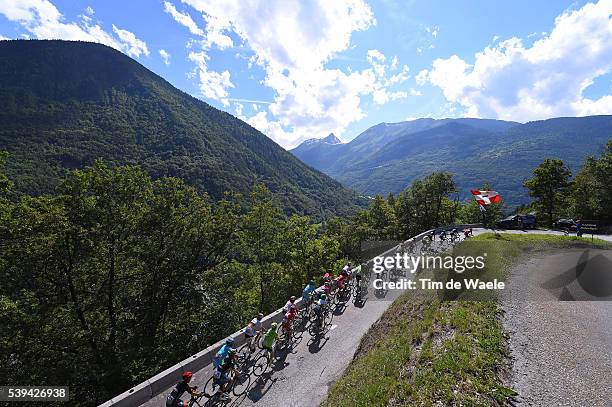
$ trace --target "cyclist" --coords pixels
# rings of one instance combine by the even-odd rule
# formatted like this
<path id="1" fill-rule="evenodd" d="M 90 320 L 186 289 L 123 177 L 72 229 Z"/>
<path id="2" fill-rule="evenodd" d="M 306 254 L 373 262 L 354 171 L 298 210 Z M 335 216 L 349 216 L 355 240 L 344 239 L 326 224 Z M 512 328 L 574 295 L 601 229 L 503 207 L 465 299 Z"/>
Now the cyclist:
<path id="1" fill-rule="evenodd" d="M 325 293 L 321 294 L 320 298 L 315 301 L 314 310 L 315 313 L 319 318 L 323 310 L 327 305 L 327 296 Z"/>
<path id="2" fill-rule="evenodd" d="M 221 392 L 221 400 L 226 401 L 230 398 L 227 390 L 233 379 L 232 378 L 231 373 L 233 373 L 235 377 L 239 374 L 236 368 L 236 358 L 237 354 L 236 349 L 231 349 L 228 354 L 228 357 L 224 359 L 220 365 L 216 369 L 214 375 L 214 379 L 220 387 L 219 391 Z"/>
<path id="3" fill-rule="evenodd" d="M 218 368 L 221 363 L 226 359 L 230 352 L 233 348 L 234 343 L 234 339 L 231 337 L 226 339 L 226 341 L 224 345 L 218 351 L 213 359 L 213 367 Z"/>
<path id="4" fill-rule="evenodd" d="M 357 288 L 358 286 L 359 288 L 362 277 L 361 269 L 362 271 L 362 266 L 361 264 L 354 268 L 353 271 L 355 277 Z"/>
<path id="5" fill-rule="evenodd" d="M 292 328 L 292 324 L 296 317 L 296 314 L 297 308 L 295 305 L 291 305 L 289 311 L 285 314 L 282 322 L 282 326 L 285 331 L 289 333 L 291 332 Z"/>
<path id="6" fill-rule="evenodd" d="M 439 235 L 441 241 L 445 241 L 446 239 L 446 231 L 444 230 L 442 230 Z"/>
<path id="7" fill-rule="evenodd" d="M 352 276 L 352 272 L 353 272 L 351 263 L 349 261 L 343 268 L 340 275 L 345 277 L 345 280 L 350 280 L 350 279 Z"/>
<path id="8" fill-rule="evenodd" d="M 334 276 L 333 273 L 332 269 L 328 269 L 326 273 L 324 274 L 323 279 L 325 282 L 330 281 L 332 280 Z"/>
<path id="9" fill-rule="evenodd" d="M 181 398 L 184 392 L 188 392 L 191 396 L 196 397 L 202 396 L 202 393 L 195 392 L 196 386 L 192 387 L 188 384 L 192 380 L 193 373 L 189 371 L 182 373 L 182 381 L 178 382 L 176 386 L 172 391 L 167 397 L 166 402 L 166 407 L 185 407 L 188 405 Z"/>
<path id="10" fill-rule="evenodd" d="M 313 294 L 313 293 L 316 289 L 315 282 L 311 279 L 305 287 L 303 291 L 303 293 L 302 297 L 304 305 L 306 305 L 312 300 Z"/>
<path id="11" fill-rule="evenodd" d="M 347 276 L 347 278 L 350 274 L 351 264 L 349 261 L 343 268 L 341 272 L 341 274 Z"/>
<path id="12" fill-rule="evenodd" d="M 474 235 L 472 233 L 472 228 L 468 228 L 470 229 L 465 229 L 463 230 L 464 236 L 464 238 L 467 238 Z"/>
<path id="13" fill-rule="evenodd" d="M 262 327 L 262 320 L 264 316 L 264 313 L 259 313 L 256 317 L 252 319 L 245 329 L 245 336 L 246 340 L 249 344 L 249 347 L 252 353 L 255 349 L 256 339 L 261 333 Z"/>
<path id="14" fill-rule="evenodd" d="M 270 360 L 274 360 L 274 348 L 275 342 L 278 336 L 278 325 L 275 321 L 264 335 L 262 344 L 264 349 L 267 349 L 270 353 Z"/>
<path id="15" fill-rule="evenodd" d="M 337 277 L 334 279 L 335 283 L 336 286 L 339 291 L 343 289 L 344 287 L 345 282 L 347 279 L 346 275 L 342 274 L 341 275 Z"/>
<path id="16" fill-rule="evenodd" d="M 283 313 L 287 313 L 289 310 L 291 306 L 293 306 L 296 300 L 296 298 L 295 296 L 291 296 L 290 298 L 284 306 L 283 309 Z"/>
<path id="17" fill-rule="evenodd" d="M 459 237 L 459 233 L 457 229 L 458 228 L 453 228 L 451 232 L 451 235 L 453 239 L 458 239 Z"/>

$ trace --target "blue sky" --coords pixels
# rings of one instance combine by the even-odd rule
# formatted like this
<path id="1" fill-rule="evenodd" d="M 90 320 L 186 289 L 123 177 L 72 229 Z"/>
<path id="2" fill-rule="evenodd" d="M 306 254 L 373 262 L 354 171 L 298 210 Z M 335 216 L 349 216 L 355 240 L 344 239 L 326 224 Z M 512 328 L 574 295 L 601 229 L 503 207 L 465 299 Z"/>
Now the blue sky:
<path id="1" fill-rule="evenodd" d="M 525 121 L 554 117 L 612 113 L 612 1 L 523 1 L 501 2 L 481 1 L 317 0 L 299 1 L 277 0 L 18 0 L 0 2 L 0 38 L 48 38 L 79 39 L 104 43 L 126 53 L 179 88 L 250 123 L 287 149 L 308 138 L 323 137 L 332 132 L 347 142 L 372 125 L 382 122 L 397 122 L 419 117 L 481 117 Z"/>

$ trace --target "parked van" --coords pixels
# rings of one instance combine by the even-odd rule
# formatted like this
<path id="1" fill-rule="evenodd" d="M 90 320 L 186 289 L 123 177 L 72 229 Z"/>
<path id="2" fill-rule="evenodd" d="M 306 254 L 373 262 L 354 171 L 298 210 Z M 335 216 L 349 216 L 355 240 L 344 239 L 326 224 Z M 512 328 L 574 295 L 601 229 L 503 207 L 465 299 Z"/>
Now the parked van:
<path id="1" fill-rule="evenodd" d="M 532 214 L 523 215 L 523 214 L 509 216 L 497 222 L 497 227 L 504 229 L 535 229 L 537 222 L 536 215 Z"/>

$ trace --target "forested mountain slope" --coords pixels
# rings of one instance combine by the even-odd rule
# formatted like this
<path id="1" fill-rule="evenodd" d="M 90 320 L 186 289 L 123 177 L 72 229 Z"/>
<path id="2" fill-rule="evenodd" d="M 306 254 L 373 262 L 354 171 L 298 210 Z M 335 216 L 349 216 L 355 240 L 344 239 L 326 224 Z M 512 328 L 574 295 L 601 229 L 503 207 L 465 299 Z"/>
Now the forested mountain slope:
<path id="1" fill-rule="evenodd" d="M 131 58 L 107 46 L 92 43 L 59 41 L 19 41 L 0 41 L 0 149 L 10 152 L 7 171 L 19 191 L 36 194 L 52 192 L 60 179 L 69 169 L 92 165 L 98 157 L 110 164 L 139 164 L 154 177 L 176 176 L 219 200 L 227 190 L 248 194 L 256 183 L 264 182 L 287 213 L 304 213 L 320 218 L 333 214 L 345 214 L 353 210 L 358 199 L 356 195 L 327 176 L 309 167 L 248 124 L 181 91 Z"/>
<path id="2" fill-rule="evenodd" d="M 397 193 L 406 188 L 413 180 L 436 171 L 448 171 L 453 173 L 463 196 L 469 195 L 469 188 L 480 187 L 486 182 L 502 193 L 508 205 L 517 205 L 528 201 L 527 193 L 522 184 L 525 179 L 531 177 L 533 169 L 546 158 L 561 158 L 573 171 L 583 165 L 586 156 L 601 154 L 606 143 L 612 136 L 612 116 L 592 116 L 576 118 L 560 118 L 531 122 L 524 124 L 494 120 L 472 119 L 424 119 L 392 124 L 382 123 L 367 130 L 350 142 L 339 146 L 319 145 L 320 150 L 334 149 L 334 154 L 328 155 L 323 151 L 322 156 L 330 158 L 323 165 L 311 162 L 302 155 L 299 147 L 291 151 L 305 161 L 359 192 L 370 195 L 378 194 Z"/>

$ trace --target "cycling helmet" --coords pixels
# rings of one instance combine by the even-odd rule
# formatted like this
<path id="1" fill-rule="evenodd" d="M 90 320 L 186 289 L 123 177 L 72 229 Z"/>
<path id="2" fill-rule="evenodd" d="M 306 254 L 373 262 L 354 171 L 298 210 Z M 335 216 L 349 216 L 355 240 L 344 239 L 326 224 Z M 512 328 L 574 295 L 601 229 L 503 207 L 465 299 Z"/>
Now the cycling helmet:
<path id="1" fill-rule="evenodd" d="M 275 322 L 271 324 L 271 328 L 273 329 L 276 329 L 278 326 L 279 325 Z"/>
<path id="2" fill-rule="evenodd" d="M 229 355 L 235 355 L 237 352 L 238 351 L 234 348 L 233 348 L 229 350 Z"/>
<path id="3" fill-rule="evenodd" d="M 226 339 L 226 344 L 231 346 L 232 345 L 233 345 L 235 341 L 234 338 L 230 337 Z"/>
<path id="4" fill-rule="evenodd" d="M 290 299 L 290 301 L 295 301 L 296 300 L 296 296 L 291 296 Z"/>
<path id="5" fill-rule="evenodd" d="M 264 314 L 260 312 L 257 316 L 258 319 L 262 319 L 264 316 Z"/>
<path id="6" fill-rule="evenodd" d="M 321 294 L 321 297 L 320 298 L 324 300 L 327 299 L 327 295 L 325 294 Z"/>
<path id="7" fill-rule="evenodd" d="M 310 279 L 308 284 L 310 285 L 314 285 L 315 284 L 314 280 Z"/>
<path id="8" fill-rule="evenodd" d="M 187 371 L 182 374 L 183 379 L 188 379 L 192 378 L 193 374 L 191 371 Z"/>
<path id="9" fill-rule="evenodd" d="M 325 286 L 331 286 L 331 284 L 328 280 L 326 283 L 325 281 Z"/>

